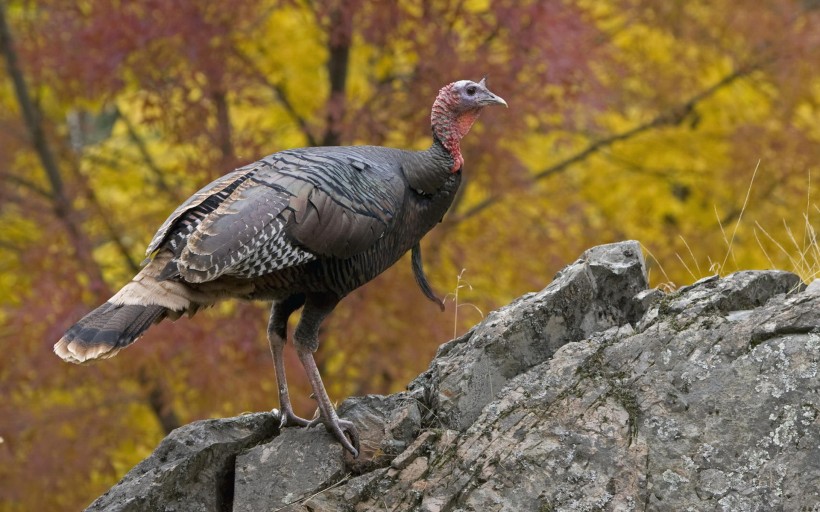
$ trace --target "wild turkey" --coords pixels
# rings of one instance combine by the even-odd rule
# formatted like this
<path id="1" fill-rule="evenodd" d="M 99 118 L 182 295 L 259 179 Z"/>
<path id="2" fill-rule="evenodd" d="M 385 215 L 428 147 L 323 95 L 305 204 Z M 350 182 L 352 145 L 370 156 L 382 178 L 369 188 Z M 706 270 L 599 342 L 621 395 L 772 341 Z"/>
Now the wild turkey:
<path id="1" fill-rule="evenodd" d="M 303 148 L 279 152 L 232 172 L 204 187 L 176 209 L 160 228 L 147 249 L 147 265 L 113 297 L 70 327 L 53 349 L 64 360 L 77 363 L 111 357 L 138 338 L 149 326 L 166 318 L 176 319 L 228 297 L 273 301 L 268 334 L 276 372 L 283 426 L 323 424 L 355 456 L 359 455 L 358 436 L 351 422 L 339 419 L 327 395 L 312 354 L 318 347 L 319 325 L 343 297 L 380 274 L 412 248 L 412 265 L 417 282 L 426 296 L 442 305 L 431 291 L 422 270 L 419 241 L 446 213 L 460 184 L 463 161 L 459 143 L 486 105 L 506 105 L 505 101 L 488 90 L 484 79 L 477 83 L 464 79 L 441 88 L 432 108 L 433 143 L 428 150 L 416 152 L 373 146 Z M 289 315 L 304 305 L 303 313 L 294 333 L 294 344 L 318 402 L 320 417 L 312 422 L 294 415 L 288 394 L 283 357 Z"/>

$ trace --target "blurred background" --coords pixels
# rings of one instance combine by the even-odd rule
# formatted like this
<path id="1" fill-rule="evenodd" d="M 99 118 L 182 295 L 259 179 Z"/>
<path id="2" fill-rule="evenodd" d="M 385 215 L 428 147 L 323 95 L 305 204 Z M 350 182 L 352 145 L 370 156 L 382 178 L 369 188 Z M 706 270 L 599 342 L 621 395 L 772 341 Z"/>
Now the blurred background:
<path id="1" fill-rule="evenodd" d="M 129 280 L 144 257 L 144 248 L 166 216 L 200 186 L 236 167 L 282 149 L 309 145 L 369 144 L 421 149 L 430 144 L 429 111 L 439 87 L 454 80 L 487 77 L 490 88 L 508 101 L 510 109 L 488 109 L 464 141 L 465 182 L 452 210 L 422 244 L 428 276 L 440 295 L 449 294 L 444 314 L 415 288 L 408 257 L 342 303 L 324 326 L 317 358 L 332 400 L 355 394 L 396 392 L 427 366 L 438 345 L 466 331 L 486 313 L 520 295 L 547 286 L 555 272 L 593 245 L 634 238 L 643 243 L 653 286 L 672 289 L 708 275 L 742 269 L 780 268 L 797 272 L 808 282 L 818 273 L 817 221 L 820 174 L 820 3 L 816 0 L 404 0 L 392 3 L 355 0 L 139 0 L 0 0 L 0 510 L 79 510 L 112 485 L 175 427 L 195 420 L 277 407 L 275 379 L 265 335 L 268 305 L 229 302 L 187 319 L 155 327 L 138 343 L 114 359 L 82 367 L 61 362 L 51 351 L 63 330 Z M 288 349 L 289 379 L 297 413 L 311 415 L 315 404 L 294 353 Z"/>

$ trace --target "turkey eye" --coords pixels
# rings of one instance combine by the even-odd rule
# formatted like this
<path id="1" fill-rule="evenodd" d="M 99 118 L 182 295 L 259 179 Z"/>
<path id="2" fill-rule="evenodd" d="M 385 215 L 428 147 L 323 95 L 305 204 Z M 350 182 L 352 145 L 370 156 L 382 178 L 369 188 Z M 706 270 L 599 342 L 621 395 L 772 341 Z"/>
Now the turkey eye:
<path id="1" fill-rule="evenodd" d="M 466 90 L 467 94 L 470 96 L 471 96 L 475 95 L 476 91 L 476 87 L 474 86 L 469 86 Z"/>

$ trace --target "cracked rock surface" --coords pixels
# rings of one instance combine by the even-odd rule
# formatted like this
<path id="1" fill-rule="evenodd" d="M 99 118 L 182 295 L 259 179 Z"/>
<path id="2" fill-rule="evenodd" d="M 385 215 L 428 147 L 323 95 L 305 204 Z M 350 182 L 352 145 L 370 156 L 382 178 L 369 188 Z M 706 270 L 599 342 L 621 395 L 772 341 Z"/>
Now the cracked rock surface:
<path id="1" fill-rule="evenodd" d="M 280 419 L 278 412 L 248 414 L 233 418 L 199 421 L 176 429 L 164 439 L 151 455 L 128 472 L 122 480 L 88 507 L 86 511 L 145 511 L 149 510 L 180 511 L 196 510 L 219 511 L 230 510 L 233 502 L 235 463 L 237 454 L 248 448 L 269 440 L 278 435 Z"/>
<path id="2" fill-rule="evenodd" d="M 90 510 L 177 510 L 400 511 L 717 510 L 735 511 L 820 510 L 820 286 L 805 287 L 795 275 L 778 271 L 744 271 L 722 278 L 707 278 L 670 294 L 647 289 L 644 263 L 636 241 L 591 248 L 541 292 L 526 295 L 495 312 L 462 337 L 443 345 L 428 369 L 413 382 L 408 391 L 394 395 L 350 398 L 339 411 L 357 424 L 367 449 L 355 462 L 321 429 L 278 431 L 274 412 L 193 423 L 170 434 L 151 455 L 91 506 Z"/>

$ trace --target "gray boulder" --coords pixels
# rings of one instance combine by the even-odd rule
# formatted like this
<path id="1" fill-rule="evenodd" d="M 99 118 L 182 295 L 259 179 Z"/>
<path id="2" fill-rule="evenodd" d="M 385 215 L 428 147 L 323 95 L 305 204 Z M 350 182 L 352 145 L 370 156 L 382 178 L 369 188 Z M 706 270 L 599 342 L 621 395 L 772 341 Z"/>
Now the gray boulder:
<path id="1" fill-rule="evenodd" d="M 553 282 L 540 292 L 524 295 L 509 305 L 491 313 L 477 326 L 460 338 L 442 345 L 427 371 L 410 384 L 410 389 L 423 388 L 441 427 L 463 430 L 472 425 L 485 406 L 493 400 L 511 378 L 548 359 L 566 343 L 583 339 L 598 331 L 638 320 L 643 312 L 640 303 L 634 300 L 635 295 L 647 288 L 645 265 L 638 242 L 624 242 L 596 247 L 587 251 L 575 262 L 558 273 Z"/>
<path id="2" fill-rule="evenodd" d="M 152 455 L 92 506 L 92 510 L 184 510 L 395 511 L 720 510 L 733 511 L 820 510 L 820 293 L 816 286 L 806 289 L 795 275 L 780 271 L 740 272 L 724 278 L 708 278 L 670 294 L 646 289 L 644 266 L 638 244 L 627 242 L 590 249 L 540 293 L 530 294 L 495 312 L 464 336 L 442 346 L 429 368 L 403 394 L 351 398 L 343 403 L 339 413 L 359 425 L 364 450 L 354 461 L 320 428 L 279 432 L 261 418 L 276 419 L 271 414 L 195 423 L 171 434 Z M 257 416 L 260 433 L 255 440 L 237 431 L 237 421 L 249 426 Z M 209 455 L 217 444 L 228 448 L 217 457 Z M 234 441 L 216 443 L 223 435 Z"/>
<path id="3" fill-rule="evenodd" d="M 380 509 L 378 503 L 387 503 L 390 510 L 458 511 L 501 510 L 817 510 L 820 499 L 820 384 L 817 373 L 820 356 L 820 296 L 801 294 L 796 276 L 780 272 L 743 272 L 718 280 L 710 280 L 658 301 L 647 315 L 656 318 L 637 331 L 631 325 L 617 326 L 561 348 L 551 358 L 514 378 L 463 435 L 443 436 L 431 444 L 414 474 L 386 473 L 368 486 L 379 494 L 358 496 L 356 510 Z M 406 492 L 408 483 L 422 492 Z M 766 305 L 748 310 L 754 301 Z"/>
<path id="4" fill-rule="evenodd" d="M 278 412 L 248 414 L 233 418 L 199 421 L 176 429 L 164 439 L 151 455 L 128 472 L 120 482 L 90 505 L 86 511 L 114 511 L 133 512 L 153 510 L 172 511 L 221 511 L 230 510 L 233 502 L 235 462 L 238 453 L 278 435 L 280 419 Z"/>

